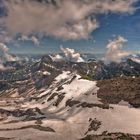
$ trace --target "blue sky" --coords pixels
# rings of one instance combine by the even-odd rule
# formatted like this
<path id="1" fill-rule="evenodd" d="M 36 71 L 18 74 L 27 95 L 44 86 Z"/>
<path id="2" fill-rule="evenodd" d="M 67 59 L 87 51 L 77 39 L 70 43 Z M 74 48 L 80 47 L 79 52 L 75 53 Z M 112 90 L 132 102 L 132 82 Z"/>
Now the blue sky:
<path id="1" fill-rule="evenodd" d="M 106 46 L 108 42 L 109 39 L 112 39 L 120 35 L 127 39 L 128 41 L 125 45 L 125 50 L 133 51 L 136 52 L 140 52 L 140 9 L 137 9 L 133 14 L 123 13 L 124 14 L 117 13 L 113 13 L 105 14 L 103 13 L 96 16 L 96 18 L 99 23 L 99 28 L 98 28 L 94 30 L 90 34 L 90 38 L 86 39 L 77 39 L 71 40 L 73 39 L 66 40 L 52 36 L 48 36 L 44 35 L 41 38 L 39 35 L 35 36 L 39 39 L 40 44 L 37 46 L 32 42 L 28 40 L 29 41 L 16 41 L 16 39 L 7 43 L 11 53 L 37 53 L 35 54 L 42 53 L 56 53 L 60 51 L 59 46 L 62 45 L 65 47 L 73 48 L 83 53 L 104 53 L 106 50 Z M 139 1 L 135 7 L 140 7 L 140 3 Z M 2 15 L 3 11 L 4 10 L 0 10 L 0 15 Z"/>

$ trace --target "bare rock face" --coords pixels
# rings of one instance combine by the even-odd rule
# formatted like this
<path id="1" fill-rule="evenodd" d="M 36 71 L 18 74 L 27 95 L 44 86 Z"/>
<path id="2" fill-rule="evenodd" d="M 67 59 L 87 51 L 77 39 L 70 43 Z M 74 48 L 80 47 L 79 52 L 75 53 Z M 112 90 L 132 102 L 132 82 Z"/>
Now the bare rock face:
<path id="1" fill-rule="evenodd" d="M 80 140 L 139 140 L 140 139 L 140 135 L 125 134 L 121 133 L 109 133 L 105 132 L 101 135 L 88 135 Z"/>
<path id="2" fill-rule="evenodd" d="M 104 102 L 116 104 L 123 100 L 127 102 L 131 105 L 135 107 L 140 107 L 140 77 L 134 77 L 136 78 L 128 77 L 118 77 L 120 78 L 115 78 L 107 80 L 104 80 L 98 81 L 98 85 L 100 88 L 97 96 L 103 100 Z"/>
<path id="3" fill-rule="evenodd" d="M 87 132 L 96 131 L 100 128 L 101 124 L 101 122 L 95 118 L 94 119 L 90 118 L 89 121 L 90 122 L 89 127 L 86 133 L 85 134 L 85 135 L 89 133 Z"/>
<path id="4" fill-rule="evenodd" d="M 28 116 L 28 118 L 31 117 L 29 118 L 34 117 L 38 114 L 41 116 L 42 115 L 43 116 L 44 115 L 39 108 L 35 107 L 37 108 L 32 109 L 30 108 L 26 110 L 22 110 L 18 109 L 10 111 L 9 110 L 1 109 L 0 110 L 0 114 L 7 116 L 11 116 L 18 117 Z"/>

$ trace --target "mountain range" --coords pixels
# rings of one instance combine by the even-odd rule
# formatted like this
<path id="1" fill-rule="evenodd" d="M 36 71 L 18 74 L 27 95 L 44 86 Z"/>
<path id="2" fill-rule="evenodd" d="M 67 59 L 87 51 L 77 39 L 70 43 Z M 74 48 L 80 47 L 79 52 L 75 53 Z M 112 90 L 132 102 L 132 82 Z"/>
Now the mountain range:
<path id="1" fill-rule="evenodd" d="M 12 62 L 5 62 L 4 66 L 8 68 L 8 69 L 0 71 L 0 139 L 23 140 L 31 139 L 32 140 L 60 140 L 83 140 L 101 140 L 115 140 L 140 139 L 140 120 L 139 116 L 140 114 L 139 110 L 140 104 L 140 63 L 133 58 L 128 58 L 119 63 L 107 63 L 93 59 L 83 62 L 63 61 L 54 61 L 50 55 L 45 55 L 36 61 L 26 61 L 24 60 Z"/>

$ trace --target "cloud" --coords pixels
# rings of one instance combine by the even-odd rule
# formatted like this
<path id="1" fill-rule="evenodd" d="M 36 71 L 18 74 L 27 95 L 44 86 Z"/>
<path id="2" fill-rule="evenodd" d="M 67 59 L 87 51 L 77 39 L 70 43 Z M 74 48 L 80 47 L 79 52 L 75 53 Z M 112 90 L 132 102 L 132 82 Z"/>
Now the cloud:
<path id="1" fill-rule="evenodd" d="M 73 49 L 67 48 L 63 48 L 63 46 L 61 46 L 61 50 L 64 54 L 66 60 L 77 62 L 84 62 L 84 60 L 80 55 L 79 53 L 75 52 L 75 50 Z"/>
<path id="2" fill-rule="evenodd" d="M 5 71 L 7 69 L 4 65 L 0 63 L 0 71 Z"/>
<path id="3" fill-rule="evenodd" d="M 1 25 L 5 26 L 8 31 L 13 34 L 20 33 L 24 34 L 25 35 L 31 34 L 36 32 L 45 34 L 47 36 L 51 36 L 62 39 L 67 40 L 85 39 L 89 38 L 91 33 L 99 27 L 99 23 L 95 17 L 99 14 L 106 14 L 110 12 L 117 13 L 132 13 L 136 10 L 135 9 L 133 5 L 137 0 L 102 0 L 60 0 L 54 1 L 56 0 L 50 0 L 45 3 L 45 1 L 40 2 L 36 0 L 3 0 L 3 1 L 7 8 L 8 13 L 8 16 L 3 17 L 1 24 Z"/>
<path id="4" fill-rule="evenodd" d="M 56 62 L 63 61 L 65 59 L 60 55 L 58 54 L 54 56 L 49 56 L 53 59 L 52 60 Z"/>
<path id="5" fill-rule="evenodd" d="M 29 41 L 33 42 L 34 45 L 39 46 L 40 44 L 40 43 L 37 37 L 33 36 L 29 37 L 27 35 L 23 35 L 17 39 L 20 41 Z"/>
<path id="6" fill-rule="evenodd" d="M 16 61 L 19 59 L 16 57 L 14 57 L 8 53 L 9 49 L 8 48 L 5 44 L 1 43 L 0 44 L 0 71 L 3 71 L 12 69 L 12 67 L 5 67 L 3 63 L 5 62 L 3 61 Z"/>
<path id="7" fill-rule="evenodd" d="M 127 43 L 127 40 L 121 36 L 119 36 L 119 37 L 111 41 L 110 40 L 107 46 L 107 50 L 108 48 L 105 59 L 107 62 L 120 62 L 122 59 L 123 58 L 131 54 L 132 53 L 123 50 L 122 47 L 123 49 L 123 45 L 126 41 Z"/>
<path id="8" fill-rule="evenodd" d="M 8 52 L 8 50 L 9 50 L 5 44 L 1 43 L 0 44 L 0 49 L 4 54 Z"/>
<path id="9" fill-rule="evenodd" d="M 63 48 L 63 46 L 60 47 L 60 48 L 63 54 L 63 56 L 62 56 L 58 54 L 57 55 L 53 57 L 54 56 L 51 56 L 54 62 L 55 61 L 60 61 L 64 60 L 74 62 L 84 62 L 84 60 L 79 53 L 75 52 L 75 50 L 73 49 L 67 48 Z"/>
<path id="10" fill-rule="evenodd" d="M 39 40 L 37 40 L 39 39 L 34 36 L 33 37 L 32 35 L 31 40 L 34 44 L 34 45 L 39 46 L 40 44 Z"/>
<path id="11" fill-rule="evenodd" d="M 13 57 L 13 56 L 9 54 L 9 49 L 5 44 L 1 43 L 0 44 L 0 51 L 1 55 L 0 62 L 2 68 L 2 62 L 5 61 L 16 61 L 19 59 L 17 57 Z"/>

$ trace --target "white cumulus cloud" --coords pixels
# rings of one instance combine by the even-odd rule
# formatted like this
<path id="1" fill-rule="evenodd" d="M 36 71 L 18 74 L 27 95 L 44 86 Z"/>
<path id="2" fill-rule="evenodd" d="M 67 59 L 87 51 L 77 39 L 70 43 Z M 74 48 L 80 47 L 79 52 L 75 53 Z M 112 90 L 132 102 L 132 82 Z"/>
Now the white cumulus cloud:
<path id="1" fill-rule="evenodd" d="M 0 65 L 0 71 L 3 71 L 7 69 L 1 62 Z"/>
<path id="2" fill-rule="evenodd" d="M 7 61 L 16 61 L 19 59 L 17 57 L 13 57 L 13 56 L 9 54 L 9 49 L 5 44 L 1 43 L 0 44 L 0 51 L 1 55 L 0 62 Z"/>
<path id="3" fill-rule="evenodd" d="M 62 61 L 64 60 L 63 56 L 62 56 L 58 54 L 54 55 L 56 56 L 49 56 L 51 57 L 53 61 L 57 62 Z"/>
<path id="4" fill-rule="evenodd" d="M 3 71 L 13 68 L 11 67 L 5 67 L 3 63 L 5 62 L 3 61 L 17 61 L 18 59 L 18 57 L 13 57 L 13 56 L 9 54 L 9 49 L 5 44 L 1 43 L 0 44 L 0 70 Z"/>
<path id="5" fill-rule="evenodd" d="M 31 41 L 34 45 L 39 46 L 40 44 L 40 42 L 38 38 L 34 36 L 28 37 L 27 35 L 23 35 L 17 39 L 20 41 Z"/>
<path id="6" fill-rule="evenodd" d="M 131 54 L 130 52 L 123 50 L 123 46 L 126 41 L 127 43 L 127 41 L 124 37 L 120 36 L 119 37 L 113 40 L 109 41 L 108 45 L 107 46 L 107 50 L 108 48 L 105 59 L 107 62 L 120 62 L 122 59 L 123 58 Z"/>
<path id="7" fill-rule="evenodd" d="M 61 45 L 61 50 L 64 54 L 65 58 L 66 59 L 70 61 L 79 62 L 84 62 L 84 59 L 79 55 L 81 54 L 74 51 L 76 50 L 68 48 L 63 48 Z"/>
<path id="8" fill-rule="evenodd" d="M 81 56 L 80 53 L 75 52 L 75 50 L 73 49 L 67 48 L 63 48 L 63 46 L 60 47 L 60 48 L 63 54 L 63 56 L 62 56 L 58 54 L 53 57 L 54 56 L 51 56 L 54 62 L 55 61 L 60 61 L 64 60 L 74 62 L 84 62 L 84 60 Z"/>

